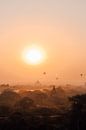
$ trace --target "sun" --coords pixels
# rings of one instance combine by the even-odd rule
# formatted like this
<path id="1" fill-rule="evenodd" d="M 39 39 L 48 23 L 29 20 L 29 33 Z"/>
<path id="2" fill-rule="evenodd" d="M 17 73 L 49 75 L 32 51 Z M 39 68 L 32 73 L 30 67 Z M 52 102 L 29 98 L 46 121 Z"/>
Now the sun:
<path id="1" fill-rule="evenodd" d="M 35 65 L 40 64 L 44 61 L 45 57 L 45 54 L 43 49 L 36 46 L 35 47 L 31 47 L 24 49 L 23 54 L 23 60 L 28 64 L 30 64 Z"/>

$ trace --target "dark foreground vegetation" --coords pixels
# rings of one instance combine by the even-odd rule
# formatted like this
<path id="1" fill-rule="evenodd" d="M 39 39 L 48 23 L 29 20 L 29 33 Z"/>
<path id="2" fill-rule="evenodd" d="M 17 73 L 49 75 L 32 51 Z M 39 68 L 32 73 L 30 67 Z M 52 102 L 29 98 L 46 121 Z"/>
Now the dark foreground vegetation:
<path id="1" fill-rule="evenodd" d="M 18 93 L 11 90 L 6 90 L 0 94 L 0 130 L 86 130 L 86 96 L 85 94 L 68 97 L 61 88 L 57 89 L 56 90 L 54 86 L 52 91 L 50 91 L 46 90 L 46 92 L 42 92 L 37 90 L 33 92 L 29 91 L 24 92 L 20 92 Z"/>

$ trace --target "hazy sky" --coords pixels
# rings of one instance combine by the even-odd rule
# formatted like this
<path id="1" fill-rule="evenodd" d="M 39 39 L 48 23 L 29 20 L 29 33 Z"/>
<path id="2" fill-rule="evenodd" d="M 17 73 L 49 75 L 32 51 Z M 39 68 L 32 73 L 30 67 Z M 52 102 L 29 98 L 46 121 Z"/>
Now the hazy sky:
<path id="1" fill-rule="evenodd" d="M 37 81 L 35 80 L 40 80 L 41 82 L 45 82 L 52 83 L 57 82 L 55 79 L 57 75 L 60 78 L 57 83 L 81 83 L 80 73 L 86 73 L 86 19 L 86 0 L 13 0 L 0 0 L 0 82 L 3 83 L 29 83 Z M 36 44 L 44 49 L 47 54 L 47 59 L 44 63 L 37 66 L 32 66 L 24 63 L 22 59 L 21 58 L 21 54 L 24 48 L 31 45 L 32 43 L 36 43 Z M 43 71 L 47 71 L 47 76 L 43 76 Z"/>

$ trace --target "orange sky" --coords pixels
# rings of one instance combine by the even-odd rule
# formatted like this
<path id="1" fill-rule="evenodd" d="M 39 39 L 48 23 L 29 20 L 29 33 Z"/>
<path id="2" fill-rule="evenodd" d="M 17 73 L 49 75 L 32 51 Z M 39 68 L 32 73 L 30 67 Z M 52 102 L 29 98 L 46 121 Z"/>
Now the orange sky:
<path id="1" fill-rule="evenodd" d="M 82 79 L 80 77 L 80 73 L 86 73 L 86 35 L 85 37 L 86 31 L 86 1 L 84 0 L 76 0 L 72 1 L 68 0 L 52 0 L 17 0 L 13 1 L 9 0 L 7 0 L 0 1 L 0 56 L 0 82 L 3 83 L 26 83 L 24 84 L 35 82 L 36 80 L 40 80 L 43 84 L 43 82 L 48 83 L 56 83 L 60 84 L 67 83 L 78 83 L 78 84 L 82 82 Z M 28 65 L 30 64 L 25 64 L 23 60 L 21 59 L 21 55 L 24 48 L 28 46 L 30 46 L 34 43 L 35 43 L 39 46 L 44 49 L 47 54 L 47 60 L 42 64 L 34 66 Z M 47 73 L 46 77 L 42 75 L 45 70 Z M 58 83 L 56 80 L 56 76 L 60 77 L 59 78 Z"/>

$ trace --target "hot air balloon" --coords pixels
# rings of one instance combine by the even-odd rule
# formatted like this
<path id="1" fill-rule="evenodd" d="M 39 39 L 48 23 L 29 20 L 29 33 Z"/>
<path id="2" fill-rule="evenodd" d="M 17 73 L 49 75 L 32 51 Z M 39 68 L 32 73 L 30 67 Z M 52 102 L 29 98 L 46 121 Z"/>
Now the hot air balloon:
<path id="1" fill-rule="evenodd" d="M 80 74 L 81 77 L 83 77 L 83 74 Z"/>
<path id="2" fill-rule="evenodd" d="M 46 72 L 43 72 L 43 75 L 46 75 Z"/>
<path id="3" fill-rule="evenodd" d="M 56 77 L 56 81 L 57 80 L 60 78 Z"/>

